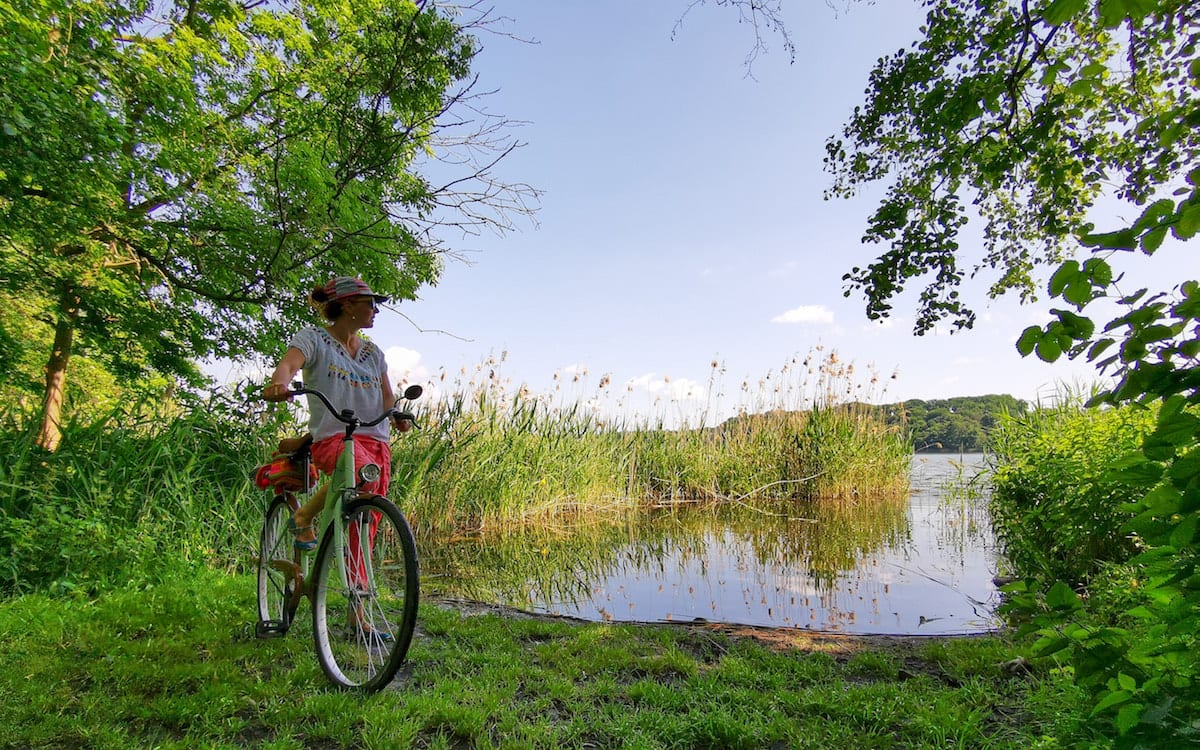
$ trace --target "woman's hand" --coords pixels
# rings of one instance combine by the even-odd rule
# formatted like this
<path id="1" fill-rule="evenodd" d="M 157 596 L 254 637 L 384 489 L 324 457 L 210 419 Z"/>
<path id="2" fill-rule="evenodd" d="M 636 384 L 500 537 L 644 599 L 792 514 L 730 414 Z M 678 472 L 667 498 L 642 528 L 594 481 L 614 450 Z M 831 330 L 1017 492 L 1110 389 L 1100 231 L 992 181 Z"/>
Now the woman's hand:
<path id="1" fill-rule="evenodd" d="M 411 419 L 403 416 L 396 415 L 392 417 L 392 424 L 395 429 L 400 432 L 409 432 L 413 427 L 413 423 Z"/>
<path id="2" fill-rule="evenodd" d="M 263 394 L 263 398 L 268 401 L 278 402 L 287 400 L 292 396 L 286 384 L 272 383 L 264 387 Z"/>

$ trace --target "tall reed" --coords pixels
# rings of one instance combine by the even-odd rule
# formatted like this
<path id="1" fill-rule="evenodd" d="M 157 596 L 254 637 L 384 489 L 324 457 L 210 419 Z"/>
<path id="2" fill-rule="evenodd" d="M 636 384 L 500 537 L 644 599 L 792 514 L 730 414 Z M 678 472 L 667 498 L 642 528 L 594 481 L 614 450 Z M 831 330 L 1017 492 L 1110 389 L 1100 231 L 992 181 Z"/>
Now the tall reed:
<path id="1" fill-rule="evenodd" d="M 262 498 L 249 481 L 254 467 L 264 454 L 268 432 L 233 412 L 230 403 L 217 398 L 185 408 L 148 401 L 122 405 L 99 417 L 78 412 L 63 425 L 63 441 L 55 453 L 36 448 L 31 437 L 36 415 L 10 410 L 0 414 L 0 448 L 7 456 L 0 469 L 0 582 L 0 592 L 11 593 L 34 589 L 93 591 L 135 579 L 152 580 L 177 564 L 222 562 L 251 558 Z"/>
<path id="2" fill-rule="evenodd" d="M 419 524 L 432 530 L 477 533 L 530 523 L 598 520 L 649 505 L 758 499 L 779 501 L 846 500 L 905 495 L 912 451 L 903 436 L 862 403 L 879 383 L 874 375 L 866 388 L 854 380 L 854 366 L 818 349 L 805 358 L 796 357 L 762 378 L 757 389 L 744 382 L 737 415 L 716 426 L 703 425 L 721 399 L 720 364 L 714 361 L 709 390 L 694 425 L 668 428 L 666 414 L 649 417 L 619 413 L 621 397 L 604 375 L 593 395 L 578 393 L 564 400 L 560 386 L 553 393 L 536 394 L 503 380 L 503 356 L 483 363 L 472 373 L 463 371 L 447 388 L 445 374 L 435 385 L 444 392 L 423 418 L 427 429 L 396 444 L 397 476 L 405 477 L 410 491 L 404 502 Z M 679 404 L 665 405 L 674 417 Z M 577 388 L 581 377 L 575 374 L 571 385 Z"/>

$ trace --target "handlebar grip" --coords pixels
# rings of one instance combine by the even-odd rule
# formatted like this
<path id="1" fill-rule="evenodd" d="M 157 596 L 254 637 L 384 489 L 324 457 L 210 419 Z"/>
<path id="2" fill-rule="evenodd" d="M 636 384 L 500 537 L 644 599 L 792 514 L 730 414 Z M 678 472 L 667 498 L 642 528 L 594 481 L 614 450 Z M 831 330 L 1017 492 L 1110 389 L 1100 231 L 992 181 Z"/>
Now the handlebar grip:
<path id="1" fill-rule="evenodd" d="M 393 424 L 397 424 L 403 421 L 409 422 L 412 427 L 419 429 L 419 425 L 416 420 L 415 416 L 410 412 L 400 412 L 393 412 L 392 417 Z"/>
<path id="2" fill-rule="evenodd" d="M 294 393 L 285 386 L 276 384 L 272 384 L 265 387 L 263 391 L 262 398 L 269 402 L 281 402 L 290 400 Z M 279 390 L 273 390 L 276 385 Z"/>

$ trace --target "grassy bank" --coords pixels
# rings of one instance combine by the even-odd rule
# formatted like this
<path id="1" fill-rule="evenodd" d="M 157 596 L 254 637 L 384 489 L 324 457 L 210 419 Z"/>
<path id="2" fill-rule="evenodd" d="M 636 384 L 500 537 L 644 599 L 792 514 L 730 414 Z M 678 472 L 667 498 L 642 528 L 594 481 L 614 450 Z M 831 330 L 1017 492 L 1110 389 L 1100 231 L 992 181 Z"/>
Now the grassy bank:
<path id="1" fill-rule="evenodd" d="M 252 639 L 253 581 L 202 570 L 191 576 L 173 576 L 158 585 L 110 591 L 92 601 L 29 595 L 0 602 L 0 660 L 11 667 L 1 673 L 0 748 L 180 748 L 698 748 L 1059 748 L 1093 740 L 1070 687 L 1053 673 L 1007 669 L 1002 665 L 1016 654 L 999 638 L 821 642 L 799 633 L 769 642 L 703 627 L 586 624 L 468 613 L 426 604 L 408 666 L 391 689 L 365 700 L 328 689 L 301 624 L 285 639 L 264 641 Z"/>

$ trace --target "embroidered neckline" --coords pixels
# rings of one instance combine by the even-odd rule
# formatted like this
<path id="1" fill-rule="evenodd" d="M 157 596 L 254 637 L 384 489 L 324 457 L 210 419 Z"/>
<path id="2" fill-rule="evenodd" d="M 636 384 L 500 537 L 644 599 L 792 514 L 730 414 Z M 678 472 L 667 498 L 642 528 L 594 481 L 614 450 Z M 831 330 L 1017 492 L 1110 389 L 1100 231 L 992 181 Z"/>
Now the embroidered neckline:
<path id="1" fill-rule="evenodd" d="M 347 347 L 326 329 L 322 327 L 318 329 L 320 333 L 326 340 L 332 344 L 336 344 L 336 348 L 340 350 L 342 354 L 352 361 L 357 362 L 365 359 L 369 348 L 373 343 L 369 340 L 359 336 L 360 344 L 357 354 L 352 354 Z"/>

